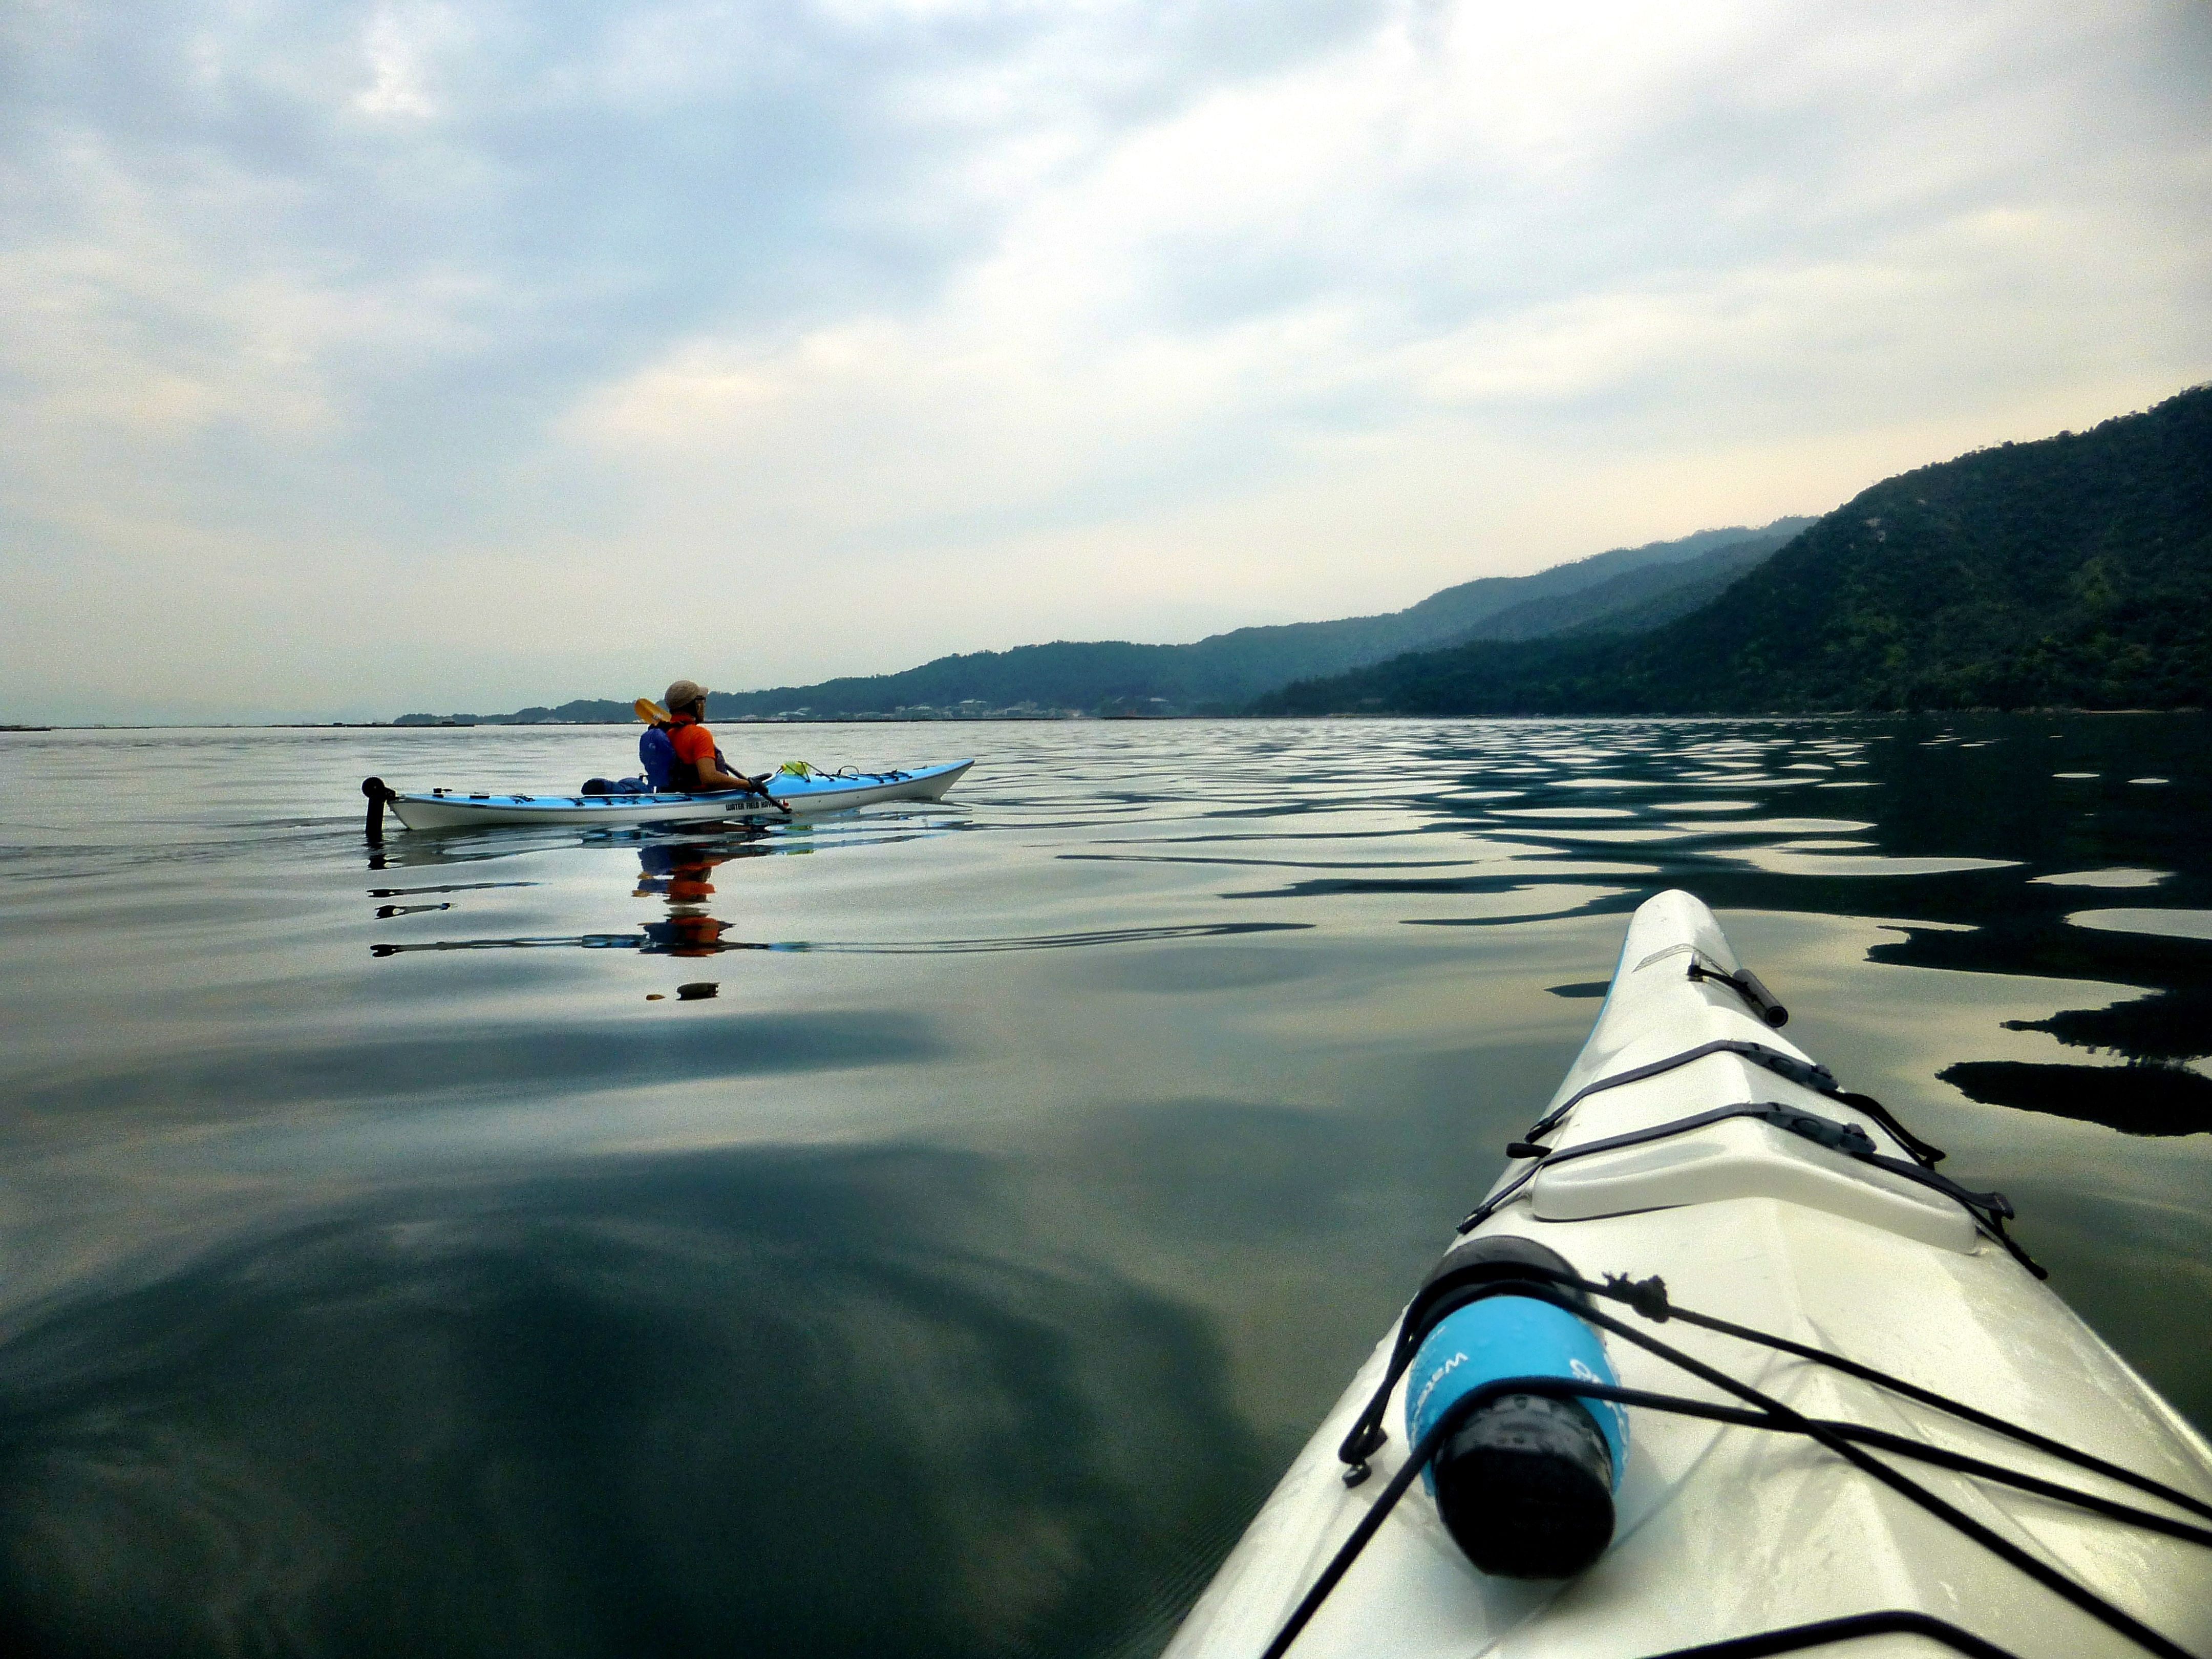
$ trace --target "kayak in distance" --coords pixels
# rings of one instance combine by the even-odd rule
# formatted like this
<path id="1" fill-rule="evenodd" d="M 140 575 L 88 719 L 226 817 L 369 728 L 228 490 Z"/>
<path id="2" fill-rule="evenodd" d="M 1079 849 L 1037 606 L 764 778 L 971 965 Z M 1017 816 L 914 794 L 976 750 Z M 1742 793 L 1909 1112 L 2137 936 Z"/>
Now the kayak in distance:
<path id="1" fill-rule="evenodd" d="M 550 794 L 522 794 L 434 789 L 426 792 L 392 791 L 375 777 L 363 781 L 373 823 L 384 805 L 410 830 L 444 830 L 520 825 L 653 825 L 747 818 L 769 822 L 888 802 L 940 800 L 974 763 L 971 758 L 921 768 L 872 772 L 780 771 L 766 779 L 765 788 L 774 803 L 735 790 L 707 793 L 657 792 Z"/>
<path id="2" fill-rule="evenodd" d="M 1170 1643 L 1165 1659 L 1629 1659 L 1657 1655 L 1731 1659 L 1808 1650 L 1885 1659 L 1952 1652 L 1992 1659 L 2212 1656 L 2212 1447 L 2061 1301 L 2005 1228 L 2010 1205 L 1937 1172 L 1943 1154 L 1778 1034 L 1788 1014 L 1735 957 L 1710 909 L 1676 890 L 1638 909 L 1594 1030 L 1546 1113 L 1508 1152 L 1506 1169 L 1251 1524 Z"/>

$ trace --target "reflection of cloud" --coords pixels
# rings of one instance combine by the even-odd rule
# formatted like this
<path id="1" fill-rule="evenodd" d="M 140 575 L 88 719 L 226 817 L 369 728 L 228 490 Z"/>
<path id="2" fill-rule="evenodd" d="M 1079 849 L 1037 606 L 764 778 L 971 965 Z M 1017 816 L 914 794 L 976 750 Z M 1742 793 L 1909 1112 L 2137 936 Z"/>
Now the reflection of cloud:
<path id="1" fill-rule="evenodd" d="M 2118 889 L 2154 887 L 2170 878 L 2172 872 L 2123 866 L 2052 873 L 2030 878 L 2030 884 Z"/>
<path id="2" fill-rule="evenodd" d="M 2087 929 L 2170 938 L 2212 939 L 2212 911 L 2177 908 L 2136 908 L 2094 909 L 2073 913 L 2065 918 L 2069 925 Z"/>
<path id="3" fill-rule="evenodd" d="M 1754 847 L 1747 849 L 1715 849 L 1711 854 L 1716 860 L 1742 863 L 1770 874 L 1790 876 L 1872 878 L 1956 874 L 2016 866 L 2018 860 L 1953 856 L 1890 856 L 1877 854 L 1847 855 Z"/>
<path id="4" fill-rule="evenodd" d="M 149 1285 L 56 1306 L 0 1348 L 0 1384 L 12 1429 L 0 1452 L 0 1571 L 13 1634 L 30 1650 L 417 1651 L 627 1652 L 718 1650 L 742 1631 L 754 1650 L 826 1653 L 1103 1652 L 1146 1633 L 1163 1584 L 1188 1583 L 1212 1534 L 1265 1480 L 1249 1435 L 1228 1409 L 1209 1335 L 1178 1308 L 1056 1250 L 1010 1242 L 987 1166 L 961 1154 L 894 1151 L 633 1159 L 493 1188 L 421 1189 L 222 1250 Z"/>

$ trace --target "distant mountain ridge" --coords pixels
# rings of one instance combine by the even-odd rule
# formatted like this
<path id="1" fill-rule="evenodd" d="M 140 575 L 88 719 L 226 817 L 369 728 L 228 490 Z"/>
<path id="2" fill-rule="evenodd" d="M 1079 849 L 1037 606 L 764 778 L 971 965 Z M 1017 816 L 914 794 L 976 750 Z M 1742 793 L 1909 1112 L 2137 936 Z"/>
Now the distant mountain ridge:
<path id="1" fill-rule="evenodd" d="M 1334 674 L 1414 650 L 1481 638 L 1525 639 L 1649 613 L 1649 626 L 1680 612 L 1666 607 L 1678 595 L 1686 606 L 1763 560 L 1813 520 L 1790 517 L 1763 527 L 1707 530 L 1680 538 L 1613 550 L 1523 576 L 1480 578 L 1442 590 L 1401 611 L 1321 622 L 1250 627 L 1183 644 L 1152 645 L 1121 641 L 1060 641 L 945 657 L 900 672 L 711 696 L 708 716 L 724 719 L 799 713 L 814 719 L 891 714 L 902 708 L 957 709 L 961 706 L 1138 713 L 1164 703 L 1178 712 L 1229 713 L 1292 681 Z M 404 715 L 402 725 L 631 720 L 627 700 L 588 699 L 498 715 Z"/>
<path id="2" fill-rule="evenodd" d="M 1256 700 L 1252 713 L 1452 714 L 1726 713 L 1991 707 L 2200 708 L 2212 702 L 2212 386 L 2200 386 L 2082 433 L 1982 450 L 1884 480 L 1830 514 L 1702 605 L 1647 631 L 1580 632 L 1522 641 L 1477 641 L 1407 654 L 1341 675 L 1301 682 Z"/>
<path id="3" fill-rule="evenodd" d="M 1698 608 L 1732 582 L 1768 558 L 1788 539 L 1789 532 L 1777 531 L 1721 544 L 1695 557 L 1668 564 L 1632 567 L 1591 586 L 1526 599 L 1490 617 L 1463 636 L 1468 640 L 1516 640 L 1578 634 L 1595 629 L 1637 633 Z M 1791 519 L 1782 523 L 1800 530 L 1812 520 Z"/>

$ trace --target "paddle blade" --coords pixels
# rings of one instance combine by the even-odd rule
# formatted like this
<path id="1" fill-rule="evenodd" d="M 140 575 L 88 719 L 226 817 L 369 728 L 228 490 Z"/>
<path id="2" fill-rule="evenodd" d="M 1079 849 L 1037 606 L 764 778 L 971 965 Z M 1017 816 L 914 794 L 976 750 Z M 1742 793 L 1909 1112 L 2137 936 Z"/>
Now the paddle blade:
<path id="1" fill-rule="evenodd" d="M 668 713 L 650 698 L 641 697 L 633 703 L 634 712 L 640 720 L 649 724 L 665 724 L 671 718 Z"/>

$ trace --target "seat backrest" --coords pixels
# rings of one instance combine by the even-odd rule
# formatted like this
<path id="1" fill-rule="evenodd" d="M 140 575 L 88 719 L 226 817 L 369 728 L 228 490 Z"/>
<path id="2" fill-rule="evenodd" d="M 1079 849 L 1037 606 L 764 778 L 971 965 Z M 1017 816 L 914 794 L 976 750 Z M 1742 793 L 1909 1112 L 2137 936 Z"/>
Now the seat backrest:
<path id="1" fill-rule="evenodd" d="M 678 766 L 678 760 L 665 726 L 655 725 L 647 728 L 639 740 L 639 755 L 641 766 L 653 787 L 657 790 L 671 788 Z"/>

